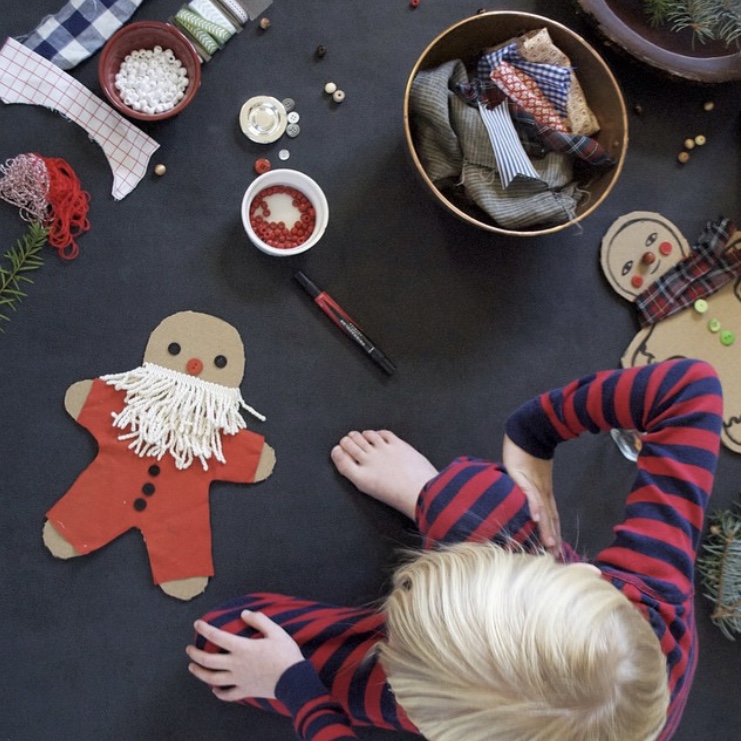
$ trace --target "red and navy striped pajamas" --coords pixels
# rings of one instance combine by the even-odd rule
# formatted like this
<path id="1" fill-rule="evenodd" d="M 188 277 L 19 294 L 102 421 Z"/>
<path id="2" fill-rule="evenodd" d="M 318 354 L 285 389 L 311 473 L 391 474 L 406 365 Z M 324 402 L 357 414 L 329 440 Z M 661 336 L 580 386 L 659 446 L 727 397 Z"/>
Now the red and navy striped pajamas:
<path id="1" fill-rule="evenodd" d="M 507 421 L 507 435 L 523 449 L 540 458 L 551 458 L 558 444 L 588 431 L 593 433 L 614 428 L 636 429 L 642 433 L 643 445 L 622 521 L 614 530 L 614 541 L 592 561 L 603 571 L 603 577 L 628 597 L 651 624 L 666 656 L 671 702 L 661 740 L 669 739 L 678 726 L 696 665 L 696 637 L 693 607 L 694 566 L 718 456 L 722 410 L 720 383 L 712 366 L 700 361 L 674 360 L 640 368 L 597 373 L 543 395 L 521 406 Z M 242 609 L 264 612 L 296 639 L 307 660 L 287 670 L 276 687 L 277 700 L 250 699 L 245 702 L 291 716 L 298 736 L 308 741 L 342 741 L 356 738 L 351 725 L 416 731 L 393 697 L 372 646 L 384 637 L 384 617 L 372 609 L 340 608 L 284 596 L 266 593 L 247 595 L 214 610 L 203 618 L 217 627 L 242 635 L 253 635 L 240 619 Z M 493 540 L 504 545 L 513 540 L 532 550 L 538 547 L 537 533 L 524 495 L 500 465 L 472 458 L 459 458 L 439 473 L 420 493 L 415 516 L 426 547 L 469 540 Z M 564 546 L 564 561 L 581 560 L 570 547 Z M 219 650 L 198 636 L 197 645 L 211 651 Z"/>

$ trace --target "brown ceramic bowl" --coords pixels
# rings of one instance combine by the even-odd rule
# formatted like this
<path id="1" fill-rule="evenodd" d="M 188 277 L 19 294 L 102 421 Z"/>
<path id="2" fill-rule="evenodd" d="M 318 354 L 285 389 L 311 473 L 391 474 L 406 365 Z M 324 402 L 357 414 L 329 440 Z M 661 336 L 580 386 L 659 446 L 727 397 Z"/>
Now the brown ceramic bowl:
<path id="1" fill-rule="evenodd" d="M 646 64 L 671 77 L 703 84 L 713 84 L 741 80 L 741 50 L 718 41 L 704 43 L 694 40 L 690 28 L 675 33 L 669 26 L 652 27 L 644 11 L 641 0 L 578 0 L 578 4 L 602 36 L 610 43 L 616 46 L 640 62 Z"/>
<path id="2" fill-rule="evenodd" d="M 99 80 L 106 97 L 115 108 L 128 117 L 145 121 L 157 121 L 177 115 L 185 109 L 193 99 L 200 84 L 201 74 L 201 65 L 200 60 L 193 46 L 179 30 L 170 24 L 154 21 L 142 21 L 128 24 L 119 29 L 106 43 L 101 53 L 98 69 Z M 131 52 L 141 49 L 152 49 L 156 46 L 171 50 L 185 68 L 189 82 L 183 98 L 172 109 L 159 113 L 148 113 L 136 110 L 125 104 L 114 84 L 116 75 L 119 71 L 124 60 Z"/>
<path id="3" fill-rule="evenodd" d="M 563 25 L 547 18 L 528 13 L 501 11 L 492 11 L 478 14 L 458 22 L 437 36 L 422 53 L 410 73 L 405 91 L 403 116 L 406 142 L 413 166 L 424 186 L 441 205 L 456 216 L 478 228 L 499 234 L 515 236 L 534 236 L 554 233 L 572 226 L 594 212 L 607 197 L 622 171 L 628 144 L 628 119 L 622 91 L 602 57 L 581 37 Z M 572 64 L 578 71 L 578 78 L 590 107 L 598 119 L 601 129 L 594 137 L 615 161 L 615 165 L 578 185 L 588 193 L 580 202 L 573 219 L 557 225 L 516 230 L 503 228 L 473 205 L 469 208 L 457 201 L 453 203 L 439 190 L 426 173 L 415 146 L 413 124 L 410 119 L 409 100 L 413 81 L 418 72 L 435 67 L 449 60 L 460 59 L 465 63 L 475 60 L 485 48 L 495 46 L 523 33 L 546 27 L 553 43 L 568 56 Z"/>

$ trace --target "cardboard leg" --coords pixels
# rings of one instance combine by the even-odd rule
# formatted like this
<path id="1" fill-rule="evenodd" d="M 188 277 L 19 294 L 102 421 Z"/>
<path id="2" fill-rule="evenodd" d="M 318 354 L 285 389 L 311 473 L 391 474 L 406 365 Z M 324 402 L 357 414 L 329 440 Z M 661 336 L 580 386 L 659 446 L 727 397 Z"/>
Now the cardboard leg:
<path id="1" fill-rule="evenodd" d="M 189 600 L 201 594 L 206 588 L 208 581 L 208 577 L 193 577 L 184 579 L 165 582 L 159 585 L 162 590 L 168 595 L 177 599 L 184 600 Z"/>
<path id="2" fill-rule="evenodd" d="M 82 555 L 65 539 L 60 535 L 58 531 L 51 522 L 47 520 L 44 525 L 43 532 L 43 539 L 45 544 L 51 553 L 56 557 L 62 559 L 68 559 Z"/>

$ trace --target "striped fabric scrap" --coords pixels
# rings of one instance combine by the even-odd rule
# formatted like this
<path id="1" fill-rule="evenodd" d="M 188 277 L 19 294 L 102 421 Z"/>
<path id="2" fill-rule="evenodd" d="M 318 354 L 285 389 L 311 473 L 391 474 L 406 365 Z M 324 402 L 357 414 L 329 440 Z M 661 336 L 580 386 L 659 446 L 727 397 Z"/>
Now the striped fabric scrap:
<path id="1" fill-rule="evenodd" d="M 507 102 L 505 101 L 491 109 L 487 108 L 479 103 L 479 110 L 490 139 L 494 152 L 500 177 L 504 188 L 508 187 L 517 175 L 535 179 L 539 177 L 521 143 L 511 118 Z"/>

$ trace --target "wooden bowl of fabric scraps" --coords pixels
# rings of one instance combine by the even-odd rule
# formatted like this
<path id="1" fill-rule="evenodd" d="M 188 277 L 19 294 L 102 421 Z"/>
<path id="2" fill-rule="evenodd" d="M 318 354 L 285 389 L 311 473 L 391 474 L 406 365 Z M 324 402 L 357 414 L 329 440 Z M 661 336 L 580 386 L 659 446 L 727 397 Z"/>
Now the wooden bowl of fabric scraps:
<path id="1" fill-rule="evenodd" d="M 409 75 L 404 98 L 404 125 L 407 148 L 414 168 L 424 186 L 445 209 L 474 226 L 501 235 L 532 236 L 555 233 L 577 223 L 596 210 L 611 191 L 623 167 L 628 141 L 628 119 L 622 91 L 602 57 L 575 32 L 550 19 L 528 13 L 491 11 L 466 18 L 441 33 L 424 50 Z"/>
<path id="2" fill-rule="evenodd" d="M 128 117 L 145 121 L 158 121 L 177 115 L 189 105 L 195 95 L 201 81 L 201 62 L 193 46 L 179 30 L 170 24 L 153 21 L 143 21 L 125 25 L 108 40 L 101 53 L 98 69 L 99 82 L 107 98 L 116 109 Z"/>

